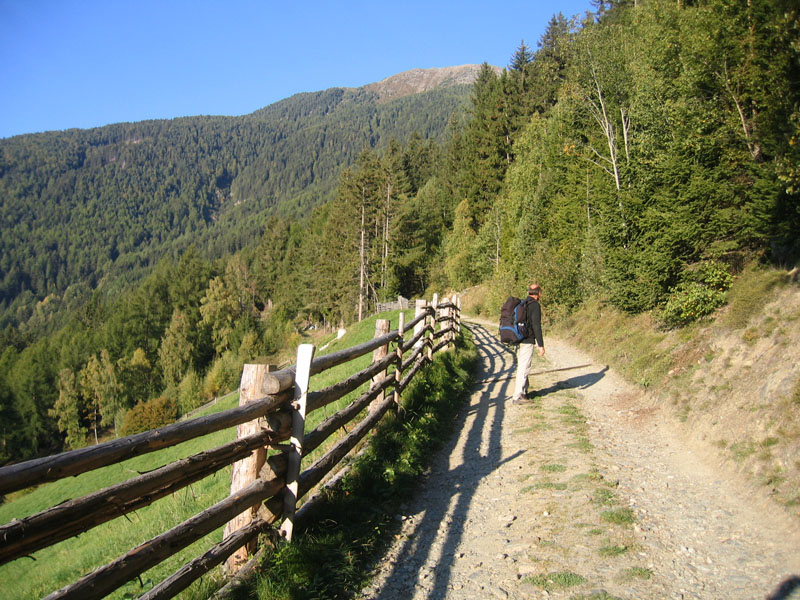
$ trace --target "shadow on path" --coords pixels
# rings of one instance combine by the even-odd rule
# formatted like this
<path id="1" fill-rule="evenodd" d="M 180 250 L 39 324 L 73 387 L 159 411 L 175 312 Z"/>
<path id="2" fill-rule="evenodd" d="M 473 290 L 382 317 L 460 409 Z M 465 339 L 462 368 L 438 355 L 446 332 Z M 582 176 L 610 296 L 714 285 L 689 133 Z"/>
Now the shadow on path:
<path id="1" fill-rule="evenodd" d="M 454 434 L 441 450 L 433 469 L 420 488 L 415 503 L 425 500 L 424 514 L 412 535 L 406 539 L 376 600 L 395 600 L 399 597 L 412 598 L 417 581 L 433 579 L 432 585 L 427 581 L 425 587 L 429 589 L 427 600 L 441 599 L 446 596 L 458 547 L 462 539 L 471 502 L 480 483 L 499 466 L 518 457 L 522 452 L 503 458 L 501 439 L 506 400 L 514 381 L 499 378 L 496 382 L 473 393 L 468 409 L 461 411 L 453 431 L 458 432 L 469 426 L 468 434 Z M 467 324 L 473 334 L 480 358 L 479 380 L 493 376 L 513 374 L 515 364 L 494 336 L 481 325 Z M 425 499 L 430 489 L 436 489 L 436 502 Z M 460 440 L 465 438 L 460 458 L 455 456 Z M 457 466 L 446 466 L 447 457 Z"/>
<path id="2" fill-rule="evenodd" d="M 800 576 L 790 576 L 783 581 L 771 594 L 766 597 L 766 600 L 787 600 L 793 596 L 796 590 L 800 589 Z"/>
<path id="3" fill-rule="evenodd" d="M 573 377 L 555 382 L 548 387 L 530 392 L 529 396 L 544 396 L 565 389 L 587 389 L 602 380 L 609 368 L 607 365 L 598 371 Z"/>

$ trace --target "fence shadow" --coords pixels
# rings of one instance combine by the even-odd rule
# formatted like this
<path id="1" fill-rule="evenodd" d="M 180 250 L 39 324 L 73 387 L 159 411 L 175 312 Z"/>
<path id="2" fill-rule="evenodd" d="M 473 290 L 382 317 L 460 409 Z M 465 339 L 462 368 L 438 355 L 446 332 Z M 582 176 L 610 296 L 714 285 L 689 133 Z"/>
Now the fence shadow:
<path id="1" fill-rule="evenodd" d="M 437 500 L 424 508 L 424 515 L 399 552 L 391 572 L 375 600 L 396 600 L 400 589 L 412 596 L 418 582 L 425 580 L 424 586 L 429 589 L 427 600 L 438 600 L 446 596 L 458 547 L 462 539 L 469 508 L 479 484 L 501 465 L 520 456 L 522 451 L 502 459 L 501 438 L 506 401 L 513 385 L 513 380 L 497 376 L 513 374 L 515 364 L 492 334 L 480 325 L 469 324 L 480 356 L 479 382 L 493 376 L 496 380 L 472 396 L 469 407 L 461 412 L 455 425 L 455 432 L 470 426 L 458 465 L 430 476 L 420 490 L 437 488 Z M 454 435 L 440 451 L 437 462 L 446 465 L 446 459 L 457 451 L 461 436 Z M 439 544 L 437 537 L 442 526 L 447 527 L 443 544 Z"/>

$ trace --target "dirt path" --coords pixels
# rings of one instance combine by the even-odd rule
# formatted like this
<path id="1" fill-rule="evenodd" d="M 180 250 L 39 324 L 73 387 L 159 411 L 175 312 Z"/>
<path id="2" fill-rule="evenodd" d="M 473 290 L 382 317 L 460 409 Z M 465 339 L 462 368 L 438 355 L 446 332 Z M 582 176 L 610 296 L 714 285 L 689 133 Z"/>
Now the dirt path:
<path id="1" fill-rule="evenodd" d="M 796 522 L 738 483 L 723 478 L 681 439 L 656 408 L 642 408 L 642 401 L 633 390 L 601 364 L 533 376 L 530 387 L 538 393 L 527 405 L 513 405 L 509 400 L 513 386 L 514 358 L 498 344 L 490 326 L 470 325 L 481 353 L 480 382 L 456 425 L 456 433 L 435 458 L 423 489 L 405 504 L 399 531 L 390 550 L 374 567 L 374 582 L 357 597 L 381 600 L 458 600 L 491 598 L 706 599 L 800 598 L 800 553 L 800 531 Z M 535 363 L 532 372 L 585 365 L 592 360 L 567 345 L 549 338 L 546 359 Z"/>

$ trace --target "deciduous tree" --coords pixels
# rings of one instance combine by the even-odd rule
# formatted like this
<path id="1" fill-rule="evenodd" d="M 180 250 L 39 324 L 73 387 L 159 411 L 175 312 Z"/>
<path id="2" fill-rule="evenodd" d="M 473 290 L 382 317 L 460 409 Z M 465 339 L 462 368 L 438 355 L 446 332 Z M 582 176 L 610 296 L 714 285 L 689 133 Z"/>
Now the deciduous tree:
<path id="1" fill-rule="evenodd" d="M 63 369 L 59 372 L 58 385 L 58 398 L 53 407 L 49 412 L 50 416 L 56 419 L 58 428 L 65 436 L 65 443 L 70 450 L 86 446 L 87 430 L 83 423 L 85 416 L 85 402 L 79 391 L 78 383 L 74 372 L 70 369 Z"/>

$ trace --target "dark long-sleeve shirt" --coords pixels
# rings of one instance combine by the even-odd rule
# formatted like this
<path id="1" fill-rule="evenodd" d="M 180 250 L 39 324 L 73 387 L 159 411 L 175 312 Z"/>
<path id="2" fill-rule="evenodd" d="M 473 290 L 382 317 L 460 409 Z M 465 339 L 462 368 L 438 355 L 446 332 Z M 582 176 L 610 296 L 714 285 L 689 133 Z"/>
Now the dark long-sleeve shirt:
<path id="1" fill-rule="evenodd" d="M 541 308 L 539 302 L 533 298 L 529 297 L 526 302 L 526 326 L 527 336 L 519 343 L 535 343 L 540 347 L 544 347 L 541 320 Z"/>

